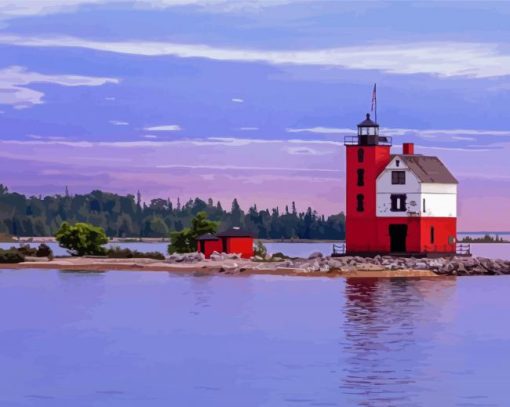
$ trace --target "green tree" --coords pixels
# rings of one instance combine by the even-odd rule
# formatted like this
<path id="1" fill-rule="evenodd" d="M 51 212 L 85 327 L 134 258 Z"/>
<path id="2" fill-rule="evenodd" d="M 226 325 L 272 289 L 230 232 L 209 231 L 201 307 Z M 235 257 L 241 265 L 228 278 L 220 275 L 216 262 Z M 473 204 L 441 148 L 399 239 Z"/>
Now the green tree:
<path id="1" fill-rule="evenodd" d="M 191 221 L 191 227 L 185 228 L 179 232 L 172 232 L 170 235 L 171 242 L 168 247 L 168 251 L 170 254 L 176 252 L 183 253 L 196 251 L 197 245 L 196 239 L 201 235 L 208 233 L 216 233 L 218 226 L 218 222 L 212 221 L 207 219 L 207 212 L 200 211 Z"/>
<path id="2" fill-rule="evenodd" d="M 91 255 L 100 255 L 105 253 L 105 249 L 101 246 L 108 242 L 108 239 L 103 229 L 86 223 L 76 223 L 74 226 L 64 221 L 55 236 L 60 246 L 66 248 L 71 254 L 76 256 Z"/>

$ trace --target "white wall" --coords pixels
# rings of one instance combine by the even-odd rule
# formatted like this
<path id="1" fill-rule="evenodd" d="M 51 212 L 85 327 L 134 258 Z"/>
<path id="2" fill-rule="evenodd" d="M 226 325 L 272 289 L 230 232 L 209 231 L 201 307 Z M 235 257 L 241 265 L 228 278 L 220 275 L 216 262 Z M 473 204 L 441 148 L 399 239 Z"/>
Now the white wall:
<path id="1" fill-rule="evenodd" d="M 429 217 L 457 217 L 457 184 L 451 184 L 427 183 L 421 183 L 400 158 L 396 155 L 377 179 L 376 215 L 382 217 L 398 217 L 407 216 L 410 212 L 420 216 Z M 406 194 L 406 212 L 397 211 L 391 212 L 391 194 Z M 406 171 L 406 184 L 402 185 L 393 185 L 391 173 L 394 170 L 402 170 Z M 400 163 L 399 167 L 396 166 L 396 159 L 400 159 Z M 423 201 L 425 198 L 425 212 L 423 206 Z"/>
<path id="2" fill-rule="evenodd" d="M 457 217 L 457 202 L 456 185 L 448 185 L 448 188 L 443 188 L 445 184 L 422 184 L 423 188 L 430 190 L 421 194 L 420 209 L 422 216 L 429 217 Z M 425 199 L 425 212 L 423 206 L 423 199 Z M 430 192 L 434 190 L 435 188 L 437 192 Z M 452 188 L 453 186 L 453 192 L 451 192 Z"/>

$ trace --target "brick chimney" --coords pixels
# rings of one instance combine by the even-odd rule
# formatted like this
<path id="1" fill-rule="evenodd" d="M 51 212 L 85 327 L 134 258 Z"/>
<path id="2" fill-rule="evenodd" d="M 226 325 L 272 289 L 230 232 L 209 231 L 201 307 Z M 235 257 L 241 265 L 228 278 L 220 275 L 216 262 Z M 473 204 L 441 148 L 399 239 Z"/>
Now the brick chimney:
<path id="1" fill-rule="evenodd" d="M 414 155 L 414 143 L 403 143 L 403 154 L 406 155 Z"/>

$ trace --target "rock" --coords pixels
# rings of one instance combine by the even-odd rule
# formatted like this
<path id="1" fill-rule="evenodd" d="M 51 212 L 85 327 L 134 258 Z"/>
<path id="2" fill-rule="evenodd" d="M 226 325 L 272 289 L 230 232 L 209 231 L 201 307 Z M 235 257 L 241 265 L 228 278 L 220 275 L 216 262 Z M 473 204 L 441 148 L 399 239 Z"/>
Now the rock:
<path id="1" fill-rule="evenodd" d="M 316 272 L 320 270 L 320 265 L 317 260 L 312 263 L 307 265 L 306 270 L 310 272 Z"/>
<path id="2" fill-rule="evenodd" d="M 339 269 L 344 266 L 344 263 L 341 261 L 333 259 L 329 259 L 327 263 L 331 270 L 332 269 Z"/>
<path id="3" fill-rule="evenodd" d="M 318 258 L 322 258 L 323 256 L 324 255 L 320 252 L 315 252 L 311 254 L 310 255 L 308 258 L 310 260 L 316 259 Z"/>
<path id="4" fill-rule="evenodd" d="M 228 259 L 237 260 L 241 258 L 241 254 L 235 253 L 223 253 L 221 254 L 223 258 L 224 259 Z"/>

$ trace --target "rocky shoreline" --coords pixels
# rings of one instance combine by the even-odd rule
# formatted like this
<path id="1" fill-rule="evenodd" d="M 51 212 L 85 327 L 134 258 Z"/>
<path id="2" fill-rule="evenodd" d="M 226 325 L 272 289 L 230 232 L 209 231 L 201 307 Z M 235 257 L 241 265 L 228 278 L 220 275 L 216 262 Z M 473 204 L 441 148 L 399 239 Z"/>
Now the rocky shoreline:
<path id="1" fill-rule="evenodd" d="M 310 273 L 319 272 L 323 273 L 334 272 L 373 271 L 420 270 L 430 271 L 438 275 L 491 275 L 510 274 L 510 260 L 458 256 L 434 258 L 422 258 L 387 256 L 364 257 L 354 256 L 333 257 L 325 256 L 318 252 L 311 255 L 306 259 L 300 258 L 288 258 L 268 257 L 264 259 L 255 257 L 253 263 L 258 264 L 254 267 L 261 269 L 267 269 L 283 267 L 290 269 L 297 269 L 303 272 Z M 181 262 L 188 263 L 203 261 L 203 256 L 199 253 L 179 255 L 173 255 L 168 258 L 168 262 L 177 263 Z M 211 256 L 212 261 L 236 260 L 240 257 L 234 254 L 216 253 Z"/>
<path id="2" fill-rule="evenodd" d="M 282 258 L 273 255 L 263 259 L 256 257 L 250 260 L 244 259 L 235 254 L 216 253 L 207 261 L 201 253 L 173 254 L 164 260 L 159 260 L 144 258 L 67 257 L 52 259 L 27 257 L 25 262 L 14 264 L 0 264 L 0 268 L 22 268 L 55 269 L 75 271 L 97 271 L 120 270 L 159 271 L 233 275 L 240 274 L 263 274 L 309 276 L 380 277 L 427 277 L 450 276 L 496 275 L 510 274 L 510 261 L 506 260 L 475 257 L 411 258 L 388 256 L 376 256 L 372 258 L 352 256 L 336 257 L 324 256 L 320 253 L 315 253 L 307 258 Z"/>

